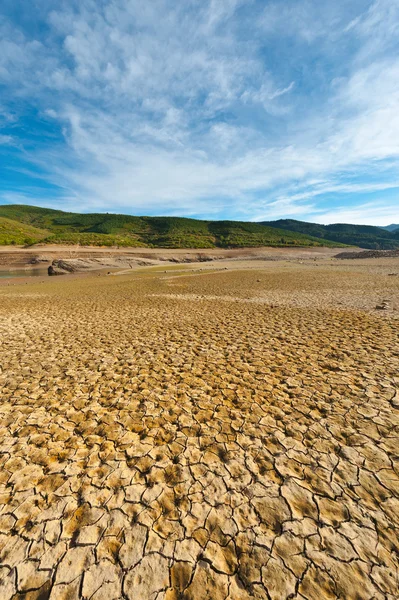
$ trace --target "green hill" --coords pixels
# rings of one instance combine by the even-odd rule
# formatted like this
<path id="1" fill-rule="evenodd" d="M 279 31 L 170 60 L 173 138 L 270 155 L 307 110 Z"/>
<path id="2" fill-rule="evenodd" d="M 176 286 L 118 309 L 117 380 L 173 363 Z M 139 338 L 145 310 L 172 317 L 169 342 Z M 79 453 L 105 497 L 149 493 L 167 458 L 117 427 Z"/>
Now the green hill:
<path id="1" fill-rule="evenodd" d="M 28 224 L 23 223 L 0 216 L 0 245 L 27 245 L 32 244 L 42 239 L 48 235 L 48 231 L 34 227 Z"/>
<path id="2" fill-rule="evenodd" d="M 0 244 L 32 244 L 39 241 L 49 244 L 72 244 L 106 246 L 185 248 L 284 246 L 326 246 L 355 245 L 363 248 L 378 249 L 399 249 L 399 230 L 390 231 L 386 228 L 369 226 L 345 224 L 322 225 L 287 219 L 260 223 L 233 221 L 212 221 L 175 217 L 139 217 L 128 215 L 101 213 L 81 214 L 24 205 L 0 205 Z"/>
<path id="3" fill-rule="evenodd" d="M 266 226 L 286 229 L 293 232 L 306 234 L 320 239 L 327 240 L 348 245 L 355 245 L 367 249 L 394 249 L 399 248 L 399 238 L 398 231 L 390 231 L 385 228 L 372 226 L 347 224 L 342 224 L 322 225 L 287 219 L 276 220 L 278 221 L 262 222 Z"/>
<path id="4" fill-rule="evenodd" d="M 176 217 L 139 217 L 106 213 L 86 214 L 70 213 L 62 211 L 22 205 L 0 205 L 0 217 L 11 219 L 15 227 L 32 228 L 38 234 L 29 242 L 22 241 L 19 243 L 32 243 L 39 240 L 43 243 L 52 244 L 71 244 L 107 246 L 185 248 L 284 246 L 336 246 L 337 244 L 326 239 L 320 239 L 304 233 L 286 230 L 258 223 L 231 221 L 208 221 Z"/>

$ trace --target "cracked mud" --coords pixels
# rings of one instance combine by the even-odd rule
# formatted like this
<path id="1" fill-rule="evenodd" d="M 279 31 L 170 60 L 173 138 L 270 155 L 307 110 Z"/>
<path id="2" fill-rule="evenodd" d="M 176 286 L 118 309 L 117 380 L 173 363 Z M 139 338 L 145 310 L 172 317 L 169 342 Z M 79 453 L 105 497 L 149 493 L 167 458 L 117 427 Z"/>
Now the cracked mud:
<path id="1" fill-rule="evenodd" d="M 342 268 L 274 265 L 264 269 L 172 276 L 150 273 L 15 286 L 0 289 L 0 464 L 0 600 L 168 600 L 397 599 L 399 595 L 398 565 L 399 475 L 398 466 L 399 360 L 398 320 L 395 311 L 374 311 L 376 299 L 398 298 L 399 279 L 353 265 Z"/>

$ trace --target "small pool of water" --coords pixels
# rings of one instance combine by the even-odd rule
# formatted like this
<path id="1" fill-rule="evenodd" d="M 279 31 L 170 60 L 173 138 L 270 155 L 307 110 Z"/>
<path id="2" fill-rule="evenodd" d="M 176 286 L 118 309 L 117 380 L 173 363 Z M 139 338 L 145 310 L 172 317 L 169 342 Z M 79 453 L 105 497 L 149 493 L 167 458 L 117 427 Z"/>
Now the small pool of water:
<path id="1" fill-rule="evenodd" d="M 39 268 L 37 269 L 16 269 L 5 271 L 0 271 L 0 279 L 4 279 L 22 277 L 40 277 L 47 276 L 48 274 L 47 268 Z"/>

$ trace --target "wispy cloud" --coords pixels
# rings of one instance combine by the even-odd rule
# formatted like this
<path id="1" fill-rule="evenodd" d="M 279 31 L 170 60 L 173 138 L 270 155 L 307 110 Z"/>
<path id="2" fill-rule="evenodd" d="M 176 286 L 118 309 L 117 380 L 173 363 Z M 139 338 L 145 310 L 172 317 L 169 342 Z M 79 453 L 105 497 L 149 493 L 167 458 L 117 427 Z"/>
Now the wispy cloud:
<path id="1" fill-rule="evenodd" d="M 12 136 L 8 135 L 4 135 L 0 134 L 0 145 L 12 144 L 13 143 L 13 139 Z"/>
<path id="2" fill-rule="evenodd" d="M 349 208 L 343 205 L 335 207 L 334 210 L 320 211 L 308 220 L 325 224 L 338 223 L 361 223 L 366 225 L 381 226 L 398 222 L 398 217 L 397 204 L 389 204 L 382 202 L 374 201 L 370 203 L 359 204 L 354 207 Z"/>
<path id="3" fill-rule="evenodd" d="M 171 4 L 165 0 L 143 3 L 138 0 L 110 0 L 105 3 L 84 0 L 57 4 L 48 2 L 28 20 L 18 22 L 7 13 L 0 22 L 0 81 L 6 91 L 0 115 L 2 150 L 16 135 L 20 152 L 12 154 L 13 168 L 19 159 L 21 168 L 34 169 L 53 191 L 53 199 L 26 190 L 26 182 L 15 178 L 13 191 L 0 192 L 0 200 L 11 202 L 10 198 L 87 210 L 116 210 L 140 213 L 177 214 L 256 219 L 290 216 L 328 215 L 326 200 L 341 209 L 343 200 L 364 207 L 366 194 L 395 193 L 399 163 L 399 57 L 398 51 L 399 3 L 385 0 L 320 3 L 315 0 L 281 3 L 232 0 L 193 0 Z M 365 213 L 351 208 L 353 217 L 361 220 Z M 14 115 L 13 123 L 1 118 L 1 113 Z M 391 199 L 390 217 L 396 206 Z"/>

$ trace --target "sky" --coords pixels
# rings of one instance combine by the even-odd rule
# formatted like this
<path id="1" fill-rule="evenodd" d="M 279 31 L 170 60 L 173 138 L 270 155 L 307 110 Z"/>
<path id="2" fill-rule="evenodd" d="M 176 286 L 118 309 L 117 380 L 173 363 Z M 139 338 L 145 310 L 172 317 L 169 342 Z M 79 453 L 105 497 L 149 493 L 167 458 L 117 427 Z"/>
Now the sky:
<path id="1" fill-rule="evenodd" d="M 348 222 L 381 225 L 399 222 L 399 0 L 283 0 L 44 0 L 2 0 L 0 11 L 0 204 L 29 204 L 80 212 L 116 212 L 140 215 L 176 215 L 202 218 L 258 221 L 290 218 L 322 223 Z"/>

